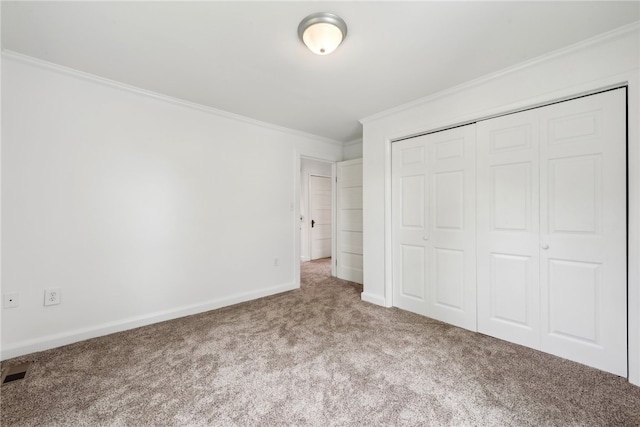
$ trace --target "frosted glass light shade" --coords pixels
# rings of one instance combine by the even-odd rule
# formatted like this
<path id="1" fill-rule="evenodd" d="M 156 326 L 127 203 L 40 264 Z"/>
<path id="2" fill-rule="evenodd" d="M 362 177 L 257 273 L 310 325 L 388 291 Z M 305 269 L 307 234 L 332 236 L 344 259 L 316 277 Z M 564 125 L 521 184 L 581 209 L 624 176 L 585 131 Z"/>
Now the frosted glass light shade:
<path id="1" fill-rule="evenodd" d="M 299 36 L 305 45 L 313 52 L 319 55 L 325 55 L 331 53 L 339 46 L 346 36 L 347 30 L 346 23 L 338 16 L 328 13 L 318 13 L 307 16 L 301 23 L 298 28 L 298 32 Z"/>
<path id="2" fill-rule="evenodd" d="M 308 48 L 313 52 L 320 55 L 325 55 L 334 51 L 342 41 L 343 37 L 342 32 L 332 24 L 324 23 L 317 23 L 319 24 L 312 25 L 305 30 L 303 36 L 303 41 Z"/>

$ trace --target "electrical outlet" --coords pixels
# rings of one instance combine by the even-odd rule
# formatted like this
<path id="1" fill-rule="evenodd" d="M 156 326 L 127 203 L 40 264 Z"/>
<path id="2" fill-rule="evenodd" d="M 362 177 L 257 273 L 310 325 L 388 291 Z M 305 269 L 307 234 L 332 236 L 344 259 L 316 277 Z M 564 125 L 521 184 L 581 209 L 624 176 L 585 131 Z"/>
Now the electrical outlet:
<path id="1" fill-rule="evenodd" d="M 18 293 L 7 293 L 3 295 L 3 307 L 6 308 L 14 308 L 19 306 L 19 297 Z"/>
<path id="2" fill-rule="evenodd" d="M 45 306 L 52 305 L 56 305 L 61 303 L 61 289 L 59 288 L 49 288 L 45 289 L 45 295 L 44 304 Z"/>

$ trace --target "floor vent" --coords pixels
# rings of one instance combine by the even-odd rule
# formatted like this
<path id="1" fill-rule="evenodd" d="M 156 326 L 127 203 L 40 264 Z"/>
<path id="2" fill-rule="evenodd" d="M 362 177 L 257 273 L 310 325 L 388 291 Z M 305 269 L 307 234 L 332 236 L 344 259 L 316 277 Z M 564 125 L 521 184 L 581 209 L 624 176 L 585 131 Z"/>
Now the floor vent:
<path id="1" fill-rule="evenodd" d="M 2 378 L 1 382 L 3 385 L 14 381 L 23 379 L 26 377 L 27 373 L 33 362 L 24 363 L 6 368 L 2 373 Z"/>

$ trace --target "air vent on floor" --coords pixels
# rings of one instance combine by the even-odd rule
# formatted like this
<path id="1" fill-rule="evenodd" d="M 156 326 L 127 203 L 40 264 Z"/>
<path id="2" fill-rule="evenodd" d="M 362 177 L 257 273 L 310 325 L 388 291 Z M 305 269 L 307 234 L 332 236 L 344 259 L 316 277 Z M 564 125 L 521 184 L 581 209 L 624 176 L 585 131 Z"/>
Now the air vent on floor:
<path id="1" fill-rule="evenodd" d="M 18 365 L 7 367 L 2 373 L 2 378 L 1 382 L 3 385 L 14 381 L 23 379 L 26 377 L 27 373 L 33 362 L 27 362 Z"/>

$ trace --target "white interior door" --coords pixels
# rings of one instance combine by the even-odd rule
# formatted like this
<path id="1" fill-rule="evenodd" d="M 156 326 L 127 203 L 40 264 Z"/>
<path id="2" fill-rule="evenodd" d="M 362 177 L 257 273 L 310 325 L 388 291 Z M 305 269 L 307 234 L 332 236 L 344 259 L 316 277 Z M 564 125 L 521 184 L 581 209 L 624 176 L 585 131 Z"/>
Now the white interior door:
<path id="1" fill-rule="evenodd" d="M 539 181 L 538 110 L 530 110 L 477 123 L 477 260 L 478 331 L 501 339 L 535 348 L 540 347 L 539 232 Z"/>
<path id="2" fill-rule="evenodd" d="M 626 157 L 625 90 L 615 90 L 489 120 L 478 123 L 478 326 L 480 332 L 532 347 L 623 376 L 627 374 L 626 271 Z"/>
<path id="3" fill-rule="evenodd" d="M 626 183 L 626 89 L 619 89 L 553 105 L 539 109 L 540 123 L 541 253 L 541 301 L 542 350 L 623 376 L 627 376 Z"/>
<path id="4" fill-rule="evenodd" d="M 331 178 L 311 175 L 309 182 L 310 224 L 310 257 L 312 260 L 322 258 L 331 257 Z"/>
<path id="5" fill-rule="evenodd" d="M 427 296 L 427 260 L 429 231 L 428 227 L 429 199 L 427 152 L 428 136 L 423 136 L 392 143 L 392 203 L 393 299 L 394 306 L 425 316 L 429 315 Z"/>
<path id="6" fill-rule="evenodd" d="M 337 184 L 336 233 L 337 247 L 336 274 L 339 278 L 363 284 L 363 239 L 362 226 L 363 222 L 362 199 L 362 159 L 356 159 L 337 163 L 336 168 Z"/>
<path id="7" fill-rule="evenodd" d="M 472 330 L 476 330 L 475 179 L 475 126 L 469 125 L 394 143 L 392 150 L 392 195 L 394 305 L 405 309 Z"/>

